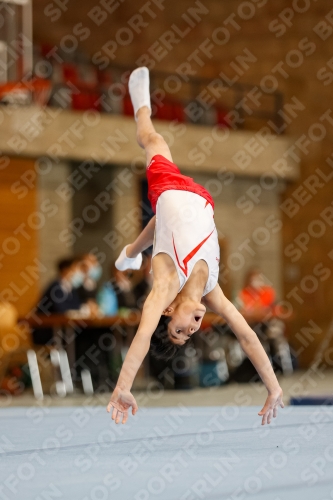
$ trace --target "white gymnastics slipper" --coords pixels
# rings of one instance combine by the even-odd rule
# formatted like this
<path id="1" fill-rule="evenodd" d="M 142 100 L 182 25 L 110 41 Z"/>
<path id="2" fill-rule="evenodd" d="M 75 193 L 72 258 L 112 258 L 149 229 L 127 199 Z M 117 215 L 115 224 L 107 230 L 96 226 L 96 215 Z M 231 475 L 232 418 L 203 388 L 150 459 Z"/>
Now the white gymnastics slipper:
<path id="1" fill-rule="evenodd" d="M 126 252 L 126 248 L 130 245 L 128 245 L 124 247 L 119 256 L 115 262 L 115 266 L 118 270 L 123 271 L 128 270 L 126 269 L 138 270 L 140 269 L 142 262 L 142 256 L 141 252 L 136 258 L 131 258 L 127 257 Z"/>
<path id="2" fill-rule="evenodd" d="M 129 90 L 134 110 L 135 119 L 137 119 L 136 116 L 137 112 L 140 108 L 145 106 L 149 108 L 151 114 L 151 105 L 149 85 L 149 71 L 147 67 L 139 67 L 132 72 L 129 79 Z"/>

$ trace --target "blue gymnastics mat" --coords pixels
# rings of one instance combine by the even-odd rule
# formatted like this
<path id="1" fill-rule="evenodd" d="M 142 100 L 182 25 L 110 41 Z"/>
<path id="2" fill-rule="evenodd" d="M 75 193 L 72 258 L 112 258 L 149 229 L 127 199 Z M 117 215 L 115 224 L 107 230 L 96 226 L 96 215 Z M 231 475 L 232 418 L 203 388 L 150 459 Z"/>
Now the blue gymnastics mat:
<path id="1" fill-rule="evenodd" d="M 290 405 L 301 406 L 309 406 L 313 405 L 315 406 L 320 405 L 324 405 L 328 406 L 329 405 L 333 405 L 333 395 L 329 395 L 323 396 L 325 395 L 317 396 L 311 396 L 307 395 L 309 396 L 302 396 L 294 397 L 290 398 Z"/>
<path id="2" fill-rule="evenodd" d="M 43 407 L 1 409 L 0 456 L 0 499 L 11 500 L 106 500 L 110 499 L 133 500 L 218 500 L 222 499 L 233 500 L 255 499 L 272 500 L 320 500 L 333 498 L 333 407 L 285 407 L 270 426 L 260 426 L 259 407 L 184 407 L 140 409 L 135 417 L 130 417 L 126 425 L 114 425 L 104 407 L 89 407 L 51 408 Z"/>

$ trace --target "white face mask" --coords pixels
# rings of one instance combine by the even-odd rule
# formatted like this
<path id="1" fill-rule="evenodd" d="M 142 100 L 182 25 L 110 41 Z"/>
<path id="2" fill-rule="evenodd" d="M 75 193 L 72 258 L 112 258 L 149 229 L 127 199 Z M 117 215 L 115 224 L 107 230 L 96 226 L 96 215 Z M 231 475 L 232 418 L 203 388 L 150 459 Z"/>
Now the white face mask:
<path id="1" fill-rule="evenodd" d="M 263 285 L 264 287 L 264 282 L 260 275 L 258 275 L 251 278 L 250 282 L 250 286 L 251 286 L 256 289 L 260 289 Z"/>
<path id="2" fill-rule="evenodd" d="M 88 277 L 93 280 L 96 281 L 97 281 L 101 278 L 102 274 L 102 268 L 98 263 L 97 265 L 91 266 L 88 271 Z"/>
<path id="3" fill-rule="evenodd" d="M 77 270 L 72 275 L 70 279 L 71 285 L 72 283 L 73 288 L 78 288 L 83 284 L 84 280 L 84 275 L 81 271 Z"/>

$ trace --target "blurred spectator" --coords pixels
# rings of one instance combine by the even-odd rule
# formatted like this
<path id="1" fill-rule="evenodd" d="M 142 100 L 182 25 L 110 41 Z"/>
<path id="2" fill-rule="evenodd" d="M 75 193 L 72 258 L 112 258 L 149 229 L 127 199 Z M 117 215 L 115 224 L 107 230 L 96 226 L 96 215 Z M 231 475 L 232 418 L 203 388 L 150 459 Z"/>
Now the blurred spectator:
<path id="1" fill-rule="evenodd" d="M 80 266 L 84 277 L 83 282 L 77 291 L 80 299 L 81 304 L 86 304 L 89 308 L 89 317 L 93 318 L 98 317 L 102 314 L 99 308 L 96 300 L 98 289 L 97 281 L 101 278 L 102 274 L 102 268 L 99 263 L 97 257 L 92 253 L 86 253 L 80 257 Z"/>
<path id="2" fill-rule="evenodd" d="M 76 289 L 81 286 L 84 280 L 84 276 L 81 270 L 78 260 L 74 258 L 67 258 L 59 261 L 57 265 L 57 277 L 47 287 L 43 293 L 38 303 L 36 313 L 42 315 L 59 314 L 63 314 L 70 310 L 80 310 L 81 304 L 79 296 Z M 34 344 L 45 344 L 50 342 L 54 336 L 51 328 L 38 328 L 32 332 Z"/>
<path id="3" fill-rule="evenodd" d="M 126 316 L 130 310 L 137 307 L 132 283 L 133 271 L 120 271 L 116 269 L 114 263 L 110 266 L 110 277 L 108 281 L 102 285 L 97 296 L 97 302 L 103 314 L 107 316 L 113 316 L 118 314 Z M 123 359 L 135 334 L 136 330 L 133 326 L 116 325 L 109 330 L 111 330 L 115 340 L 112 351 L 109 356 L 110 364 L 110 379 L 117 380 Z"/>
<path id="4" fill-rule="evenodd" d="M 58 276 L 47 288 L 37 306 L 37 314 L 67 314 L 71 311 L 77 311 L 77 317 L 93 319 L 100 315 L 98 306 L 93 297 L 97 288 L 97 280 L 101 274 L 101 270 L 96 258 L 89 253 L 82 258 L 67 258 L 58 262 Z M 79 380 L 82 369 L 89 369 L 95 391 L 104 382 L 110 374 L 110 359 L 112 347 L 112 333 L 109 328 L 94 326 L 84 328 L 79 326 L 75 339 L 75 354 L 76 358 L 75 367 L 77 378 Z M 33 331 L 33 339 L 35 344 L 46 344 L 54 341 L 52 328 L 38 328 Z"/>
<path id="5" fill-rule="evenodd" d="M 133 276 L 133 271 L 129 270 L 124 272 L 117 270 L 114 266 L 114 283 L 115 289 L 117 296 L 118 302 L 118 306 L 119 310 L 130 309 L 137 308 L 136 299 L 133 288 L 133 284 L 132 280 Z"/>
<path id="6" fill-rule="evenodd" d="M 52 281 L 43 294 L 37 306 L 39 314 L 58 313 L 63 313 L 69 310 L 73 310 L 80 309 L 80 301 L 77 289 L 83 284 L 84 276 L 81 270 L 79 261 L 75 258 L 67 258 L 59 261 L 57 265 L 57 275 L 56 279 Z"/>
<path id="7" fill-rule="evenodd" d="M 103 385 L 106 379 L 110 374 L 110 367 L 112 339 L 112 333 L 109 328 L 96 325 L 85 328 L 76 339 L 76 361 L 78 375 L 83 365 L 88 368 L 92 378 L 94 390 Z M 99 306 L 97 301 L 98 293 L 98 282 L 102 275 L 102 268 L 98 261 L 97 257 L 92 253 L 85 253 L 80 258 L 80 264 L 84 277 L 83 284 L 79 287 L 78 292 L 82 306 L 88 307 L 89 315 L 89 319 L 97 319 L 105 314 Z M 91 356 L 91 352 L 95 353 Z"/>
<path id="8" fill-rule="evenodd" d="M 137 308 L 135 295 L 131 279 L 133 275 L 133 271 L 119 271 L 113 263 L 110 267 L 110 279 L 105 283 L 103 285 L 97 295 L 97 302 L 103 314 L 109 316 L 116 315 L 119 311 Z"/>
<path id="9" fill-rule="evenodd" d="M 274 288 L 266 283 L 265 277 L 259 268 L 251 268 L 246 275 L 244 286 L 237 298 L 237 304 L 240 311 L 252 328 L 257 334 L 272 362 L 274 370 L 281 370 L 286 374 L 291 373 L 293 369 L 289 346 L 284 334 L 285 332 L 285 326 L 282 321 L 274 317 L 274 306 L 276 295 Z M 259 378 L 252 365 L 246 357 L 233 374 L 233 379 L 238 382 L 245 382 Z"/>
<path id="10" fill-rule="evenodd" d="M 273 288 L 265 283 L 265 279 L 260 269 L 258 268 L 251 268 L 246 275 L 244 286 L 238 295 L 237 302 L 241 313 L 247 316 L 255 315 L 258 316 L 263 315 L 271 309 L 274 303 L 276 295 Z"/>
<path id="11" fill-rule="evenodd" d="M 97 302 L 100 309 L 103 315 L 108 316 L 112 316 L 117 315 L 118 311 L 118 300 L 114 285 L 113 284 L 114 280 L 112 275 L 109 280 L 103 284 L 99 291 L 97 295 Z M 113 272 L 114 265 L 112 265 L 112 270 Z"/>

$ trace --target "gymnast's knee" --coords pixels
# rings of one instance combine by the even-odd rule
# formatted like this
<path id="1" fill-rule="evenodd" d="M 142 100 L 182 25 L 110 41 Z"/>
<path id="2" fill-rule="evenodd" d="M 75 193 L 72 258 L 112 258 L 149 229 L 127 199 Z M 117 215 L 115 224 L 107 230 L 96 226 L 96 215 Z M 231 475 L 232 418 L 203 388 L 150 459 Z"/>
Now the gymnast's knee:
<path id="1" fill-rule="evenodd" d="M 166 143 L 162 135 L 156 132 L 150 132 L 146 137 L 144 141 L 144 144 L 146 148 L 150 148 L 152 147 L 157 148 L 160 146 L 164 146 Z"/>

